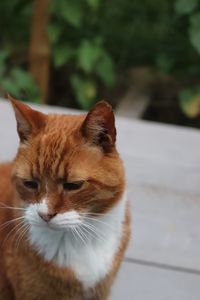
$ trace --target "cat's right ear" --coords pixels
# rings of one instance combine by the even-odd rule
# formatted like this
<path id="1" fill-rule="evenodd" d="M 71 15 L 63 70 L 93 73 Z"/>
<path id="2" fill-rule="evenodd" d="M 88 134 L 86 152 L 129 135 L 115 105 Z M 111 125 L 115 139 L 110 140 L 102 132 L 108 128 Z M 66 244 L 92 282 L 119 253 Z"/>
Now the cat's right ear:
<path id="1" fill-rule="evenodd" d="M 115 120 L 113 111 L 111 106 L 108 102 L 104 101 L 100 101 L 89 111 L 83 123 L 81 128 L 82 134 L 91 144 L 99 146 L 105 151 L 103 152 L 111 152 L 115 144 L 116 139 L 116 135 Z"/>
<path id="2" fill-rule="evenodd" d="M 27 105 L 15 99 L 9 95 L 8 94 L 8 98 L 11 103 L 14 110 L 17 123 L 17 129 L 20 140 L 22 142 L 26 141 L 29 137 L 30 135 L 35 134 L 45 125 L 46 119 L 46 115 L 31 108 Z"/>

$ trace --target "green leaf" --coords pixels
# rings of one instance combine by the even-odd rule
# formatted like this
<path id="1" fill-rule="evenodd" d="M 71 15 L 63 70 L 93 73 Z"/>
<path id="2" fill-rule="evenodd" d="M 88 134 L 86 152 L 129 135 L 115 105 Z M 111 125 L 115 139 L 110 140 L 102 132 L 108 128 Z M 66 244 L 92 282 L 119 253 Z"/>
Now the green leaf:
<path id="1" fill-rule="evenodd" d="M 38 89 L 32 77 L 29 73 L 22 69 L 18 68 L 13 68 L 8 77 L 3 80 L 1 84 L 3 88 L 5 91 L 11 93 L 17 97 L 21 98 L 21 95 L 25 95 L 30 101 L 35 102 L 39 102 L 39 94 Z"/>
<path id="2" fill-rule="evenodd" d="M 109 55 L 105 52 L 103 52 L 101 59 L 97 65 L 95 70 L 96 72 L 96 73 L 106 85 L 111 87 L 114 85 L 116 78 L 114 69 L 114 65 L 113 61 Z"/>
<path id="3" fill-rule="evenodd" d="M 193 46 L 198 52 L 200 55 L 200 13 L 196 13 L 190 17 L 190 24 L 189 31 L 190 39 L 191 43 Z"/>
<path id="4" fill-rule="evenodd" d="M 98 60 L 101 56 L 102 54 L 102 50 L 101 46 L 97 43 L 95 42 L 91 42 L 87 40 L 83 40 L 78 50 L 78 65 L 87 73 L 91 73 L 93 70 Z"/>
<path id="5" fill-rule="evenodd" d="M 77 75 L 72 75 L 70 79 L 72 87 L 76 96 L 76 98 L 82 109 L 87 110 L 89 109 L 94 102 L 97 94 L 97 90 L 96 83 L 92 80 L 87 78 L 83 78 Z"/>
<path id="6" fill-rule="evenodd" d="M 54 44 L 57 43 L 57 42 L 59 39 L 61 35 L 62 31 L 62 27 L 58 24 L 49 24 L 47 29 L 49 41 Z"/>
<path id="7" fill-rule="evenodd" d="M 179 95 L 180 101 L 180 106 L 182 110 L 189 118 L 193 118 L 197 117 L 200 113 L 200 88 L 192 90 L 193 89 L 185 89 L 181 91 Z"/>
<path id="8" fill-rule="evenodd" d="M 19 97 L 19 90 L 18 86 L 14 84 L 12 80 L 8 79 L 3 79 L 1 82 L 1 86 L 6 93 L 9 93 L 17 97 Z"/>
<path id="9" fill-rule="evenodd" d="M 53 52 L 53 56 L 55 67 L 60 67 L 64 65 L 71 59 L 72 59 L 75 53 L 75 50 L 73 49 L 68 45 L 60 45 L 55 48 Z"/>
<path id="10" fill-rule="evenodd" d="M 82 24 L 81 23 L 83 17 L 83 13 L 81 1 L 77 0 L 59 0 L 60 2 L 60 13 L 64 20 L 66 21 L 70 24 L 76 27 L 78 27 Z"/>
<path id="11" fill-rule="evenodd" d="M 192 12 L 197 7 L 199 2 L 197 1 L 199 0 L 176 0 L 175 5 L 175 11 L 179 14 L 188 14 Z"/>
<path id="12" fill-rule="evenodd" d="M 100 0 L 87 0 L 88 5 L 95 11 L 97 11 L 99 7 L 100 3 Z"/>
<path id="13" fill-rule="evenodd" d="M 23 88 L 31 86 L 34 84 L 33 80 L 30 74 L 22 69 L 18 68 L 13 68 L 11 72 L 11 76 L 16 83 L 16 87 L 17 85 L 18 87 L 23 89 Z"/>

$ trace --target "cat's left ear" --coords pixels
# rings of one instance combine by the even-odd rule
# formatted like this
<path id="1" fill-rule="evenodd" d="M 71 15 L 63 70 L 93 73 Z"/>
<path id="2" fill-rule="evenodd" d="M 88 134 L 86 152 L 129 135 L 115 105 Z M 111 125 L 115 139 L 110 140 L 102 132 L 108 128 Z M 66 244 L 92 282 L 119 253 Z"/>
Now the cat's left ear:
<path id="1" fill-rule="evenodd" d="M 12 105 L 14 110 L 17 123 L 17 129 L 20 140 L 22 142 L 26 141 L 30 136 L 30 135 L 35 134 L 45 125 L 46 118 L 45 114 L 42 113 L 35 110 L 34 110 L 27 105 L 15 99 L 9 95 L 8 94 L 8 99 L 9 99 Z"/>
<path id="2" fill-rule="evenodd" d="M 116 139 L 116 135 L 115 120 L 113 111 L 111 106 L 108 102 L 104 101 L 100 101 L 90 110 L 85 119 L 81 128 L 83 136 L 92 144 L 94 144 L 102 147 L 105 152 L 110 152 L 113 147 L 115 144 Z"/>

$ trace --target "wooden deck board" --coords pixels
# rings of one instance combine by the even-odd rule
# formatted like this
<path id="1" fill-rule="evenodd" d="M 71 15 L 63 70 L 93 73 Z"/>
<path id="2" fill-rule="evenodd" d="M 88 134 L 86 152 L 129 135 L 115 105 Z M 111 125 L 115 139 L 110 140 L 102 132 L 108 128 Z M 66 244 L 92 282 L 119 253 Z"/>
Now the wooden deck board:
<path id="1" fill-rule="evenodd" d="M 133 224 L 133 238 L 129 246 L 126 256 L 130 258 L 153 262 L 186 268 L 198 270 L 200 271 L 200 236 L 199 232 L 200 218 L 200 205 L 199 196 L 185 193 L 180 193 L 158 187 L 141 185 L 137 186 L 129 187 L 129 197 L 132 198 Z"/>
<path id="2" fill-rule="evenodd" d="M 111 300 L 200 300 L 200 289 L 199 284 L 200 280 L 200 276 L 193 274 L 174 271 L 162 269 L 136 264 L 123 263 L 122 267 L 118 275 L 115 285 L 114 284 Z"/>

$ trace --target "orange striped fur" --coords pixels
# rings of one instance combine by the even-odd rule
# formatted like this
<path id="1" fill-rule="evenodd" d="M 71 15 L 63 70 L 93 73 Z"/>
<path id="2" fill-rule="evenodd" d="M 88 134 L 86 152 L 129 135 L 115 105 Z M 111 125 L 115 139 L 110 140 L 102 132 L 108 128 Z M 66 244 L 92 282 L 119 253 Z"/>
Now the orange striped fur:
<path id="1" fill-rule="evenodd" d="M 110 262 L 110 266 L 104 276 L 91 287 L 86 288 L 73 269 L 67 266 L 61 266 L 52 261 L 48 261 L 30 244 L 27 231 L 20 231 L 21 218 L 26 207 L 40 203 L 43 199 L 47 199 L 48 217 L 61 216 L 65 213 L 75 211 L 81 214 L 90 213 L 90 216 L 101 216 L 108 215 L 122 201 L 125 185 L 123 165 L 115 146 L 116 134 L 114 116 L 110 105 L 104 101 L 98 102 L 86 116 L 44 114 L 36 111 L 24 104 L 10 97 L 11 102 L 15 112 L 20 143 L 17 155 L 13 162 L 0 165 L 0 240 L 1 244 L 0 253 L 0 300 L 7 300 L 19 299 L 24 300 L 49 300 L 53 299 L 68 300 L 105 300 L 109 297 L 111 286 L 121 262 L 130 237 L 130 218 L 127 202 L 125 206 L 124 215 L 121 222 L 122 229 L 118 246 Z M 80 188 L 70 190 L 64 188 L 64 183 L 77 183 L 81 183 Z M 37 189 L 25 186 L 25 181 L 32 181 L 37 182 Z M 23 209 L 11 209 L 15 207 Z"/>

